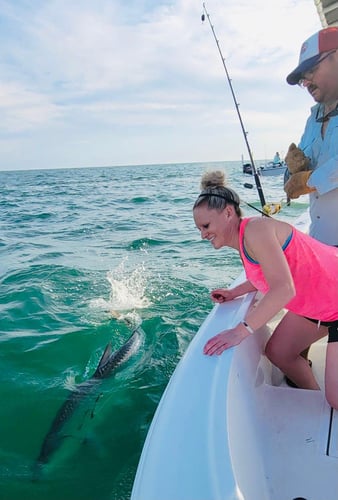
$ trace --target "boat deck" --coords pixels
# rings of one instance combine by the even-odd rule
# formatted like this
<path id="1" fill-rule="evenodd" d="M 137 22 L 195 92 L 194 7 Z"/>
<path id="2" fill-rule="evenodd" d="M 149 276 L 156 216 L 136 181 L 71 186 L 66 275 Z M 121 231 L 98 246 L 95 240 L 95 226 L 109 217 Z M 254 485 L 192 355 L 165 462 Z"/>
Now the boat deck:
<path id="1" fill-rule="evenodd" d="M 338 500 L 338 414 L 327 405 L 322 392 L 290 388 L 285 382 L 283 375 L 275 367 L 271 367 L 271 381 L 265 380 L 259 388 L 259 404 L 256 408 L 259 431 L 259 447 L 263 461 L 263 468 L 266 481 L 266 498 L 273 500 L 283 500 L 299 498 L 310 500 Z M 326 346 L 323 341 L 311 346 L 310 357 L 313 363 L 313 372 L 323 388 L 323 362 Z M 243 474 L 243 467 L 233 467 L 240 472 L 236 478 L 242 492 L 249 492 L 251 488 Z M 256 387 L 259 383 L 262 367 L 258 365 Z M 236 436 L 235 422 L 229 428 L 232 436 Z M 259 497 L 243 494 L 244 499 L 259 500 Z M 233 442 L 234 457 L 238 453 L 237 445 Z M 262 363 L 267 363 L 266 359 L 262 359 Z"/>

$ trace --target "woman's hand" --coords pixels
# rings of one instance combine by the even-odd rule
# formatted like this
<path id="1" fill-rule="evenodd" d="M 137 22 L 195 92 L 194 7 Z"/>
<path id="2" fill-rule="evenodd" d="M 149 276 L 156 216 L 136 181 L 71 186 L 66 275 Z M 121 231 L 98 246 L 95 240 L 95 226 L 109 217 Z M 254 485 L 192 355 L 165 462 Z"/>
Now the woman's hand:
<path id="1" fill-rule="evenodd" d="M 243 341 L 246 337 L 250 335 L 246 328 L 241 323 L 234 328 L 220 332 L 220 333 L 208 340 L 209 341 L 205 344 L 203 352 L 207 355 L 219 355 L 225 350 L 238 344 Z"/>
<path id="2" fill-rule="evenodd" d="M 236 297 L 232 289 L 228 289 L 221 288 L 213 290 L 210 294 L 212 302 L 221 303 L 232 300 Z"/>

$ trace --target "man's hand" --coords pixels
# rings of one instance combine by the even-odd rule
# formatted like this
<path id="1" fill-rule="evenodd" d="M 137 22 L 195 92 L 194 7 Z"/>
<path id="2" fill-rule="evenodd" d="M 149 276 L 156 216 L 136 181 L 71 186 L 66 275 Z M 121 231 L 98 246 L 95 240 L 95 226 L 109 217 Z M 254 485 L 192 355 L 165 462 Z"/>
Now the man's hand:
<path id="1" fill-rule="evenodd" d="M 287 154 L 285 157 L 285 161 L 288 167 L 290 174 L 294 174 L 303 171 L 308 171 L 309 167 L 310 160 L 304 154 L 304 152 L 293 143 L 289 147 Z"/>
<path id="2" fill-rule="evenodd" d="M 303 171 L 296 173 L 292 174 L 289 179 L 284 186 L 284 190 L 290 199 L 294 199 L 299 197 L 300 195 L 309 193 L 315 191 L 315 188 L 310 188 L 312 187 L 307 186 L 307 182 L 312 172 L 313 171 Z"/>

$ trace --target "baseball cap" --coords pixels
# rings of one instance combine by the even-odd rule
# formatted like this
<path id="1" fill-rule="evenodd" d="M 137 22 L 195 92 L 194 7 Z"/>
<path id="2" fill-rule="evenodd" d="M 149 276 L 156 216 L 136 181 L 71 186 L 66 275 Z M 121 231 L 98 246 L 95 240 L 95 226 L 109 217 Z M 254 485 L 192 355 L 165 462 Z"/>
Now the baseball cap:
<path id="1" fill-rule="evenodd" d="M 287 83 L 294 85 L 298 83 L 303 73 L 311 69 L 320 61 L 322 53 L 330 51 L 338 48 L 338 27 L 329 27 L 319 31 L 311 36 L 303 43 L 301 47 L 298 66 L 287 76 Z"/>

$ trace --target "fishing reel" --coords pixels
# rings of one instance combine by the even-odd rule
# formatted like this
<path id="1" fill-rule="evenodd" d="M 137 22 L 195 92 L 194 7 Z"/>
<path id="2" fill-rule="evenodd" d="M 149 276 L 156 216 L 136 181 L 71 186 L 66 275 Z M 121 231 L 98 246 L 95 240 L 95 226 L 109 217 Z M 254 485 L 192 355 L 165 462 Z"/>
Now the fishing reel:
<path id="1" fill-rule="evenodd" d="M 270 216 L 279 213 L 282 208 L 282 204 L 280 203 L 268 203 L 263 206 L 263 210 L 264 214 Z"/>

